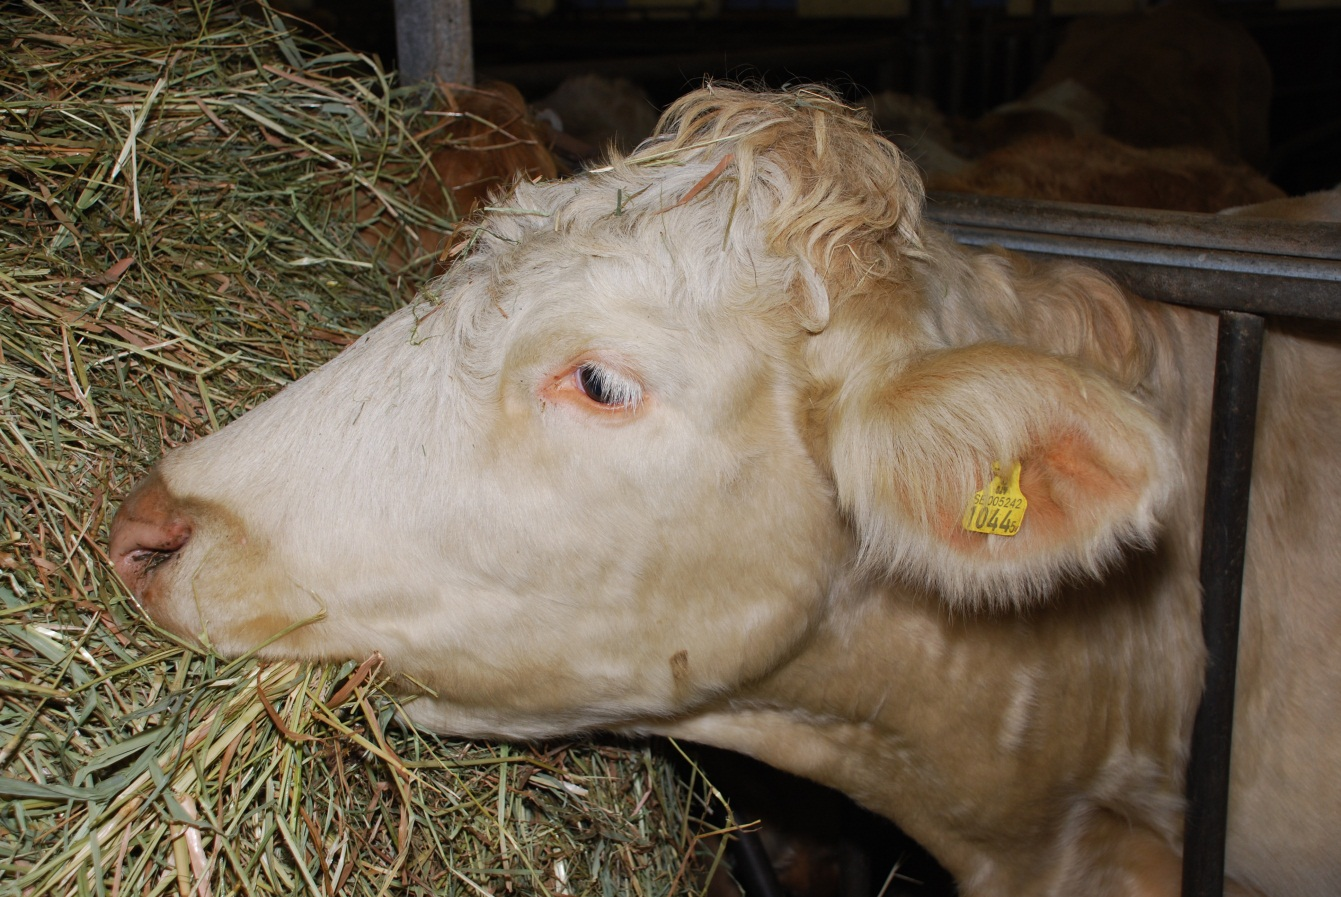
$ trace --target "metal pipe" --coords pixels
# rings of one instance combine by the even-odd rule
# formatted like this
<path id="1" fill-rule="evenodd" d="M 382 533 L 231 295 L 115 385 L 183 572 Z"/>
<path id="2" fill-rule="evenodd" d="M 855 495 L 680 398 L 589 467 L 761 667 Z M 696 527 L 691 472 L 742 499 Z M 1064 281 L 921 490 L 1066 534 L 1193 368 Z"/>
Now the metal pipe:
<path id="1" fill-rule="evenodd" d="M 736 833 L 736 839 L 733 843 L 734 863 L 734 871 L 747 897 L 785 897 L 785 893 L 780 883 L 767 851 L 757 830 L 743 829 Z"/>
<path id="2" fill-rule="evenodd" d="M 1006 248 L 1017 248 L 1021 251 L 1081 257 L 1101 260 L 1134 261 L 1158 266 L 1315 280 L 1341 284 L 1341 260 L 1294 255 L 1268 254 L 1245 250 L 1215 250 L 1180 244 L 1167 239 L 1156 242 L 1145 242 L 1021 231 L 1016 229 L 970 227 L 954 224 L 952 232 L 979 243 L 993 239 Z"/>
<path id="3" fill-rule="evenodd" d="M 431 84 L 438 80 L 470 86 L 474 84 L 474 68 L 470 5 L 466 0 L 394 0 L 397 38 L 397 67 L 403 83 L 410 84 L 423 82 Z"/>
<path id="4" fill-rule="evenodd" d="M 1148 243 L 1127 243 L 1113 240 L 951 226 L 945 229 L 960 242 L 981 246 L 994 246 L 1062 260 L 1083 261 L 1110 274 L 1132 290 L 1149 298 L 1217 310 L 1222 309 L 1341 321 L 1341 261 L 1203 250 L 1193 247 Z"/>
<path id="5" fill-rule="evenodd" d="M 1341 260 L 1341 224 L 1257 219 L 1244 217 L 999 198 L 935 191 L 929 195 L 928 214 L 942 224 L 1134 242 L 1312 258 Z"/>
<path id="6" fill-rule="evenodd" d="M 1203 524 L 1201 574 L 1203 593 L 1203 632 L 1207 648 L 1205 687 L 1194 725 L 1187 777 L 1188 808 L 1185 819 L 1182 897 L 1221 897 L 1224 886 L 1225 844 L 1241 592 L 1244 564 L 1259 379 L 1265 327 L 1263 317 L 1225 310 L 1220 318 Z"/>
<path id="7" fill-rule="evenodd" d="M 1052 258 L 1082 260 L 1108 272 L 1131 289 L 1150 298 L 1208 308 L 1341 321 L 1341 225 L 1272 221 L 1209 215 L 1001 199 L 942 193 L 933 195 L 927 214 L 959 241 L 973 245 L 1001 247 Z"/>

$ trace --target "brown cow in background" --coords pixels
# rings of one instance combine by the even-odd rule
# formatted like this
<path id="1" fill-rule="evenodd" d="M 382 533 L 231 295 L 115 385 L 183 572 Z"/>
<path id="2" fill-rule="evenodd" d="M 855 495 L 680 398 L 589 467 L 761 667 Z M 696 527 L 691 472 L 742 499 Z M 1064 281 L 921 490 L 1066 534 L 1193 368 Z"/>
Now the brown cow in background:
<path id="1" fill-rule="evenodd" d="M 1094 129 L 1134 147 L 1200 146 L 1211 150 L 1220 160 L 1264 166 L 1268 156 L 1272 73 L 1267 59 L 1244 26 L 1221 17 L 1211 0 L 1177 0 L 1129 15 L 1084 17 L 1071 22 L 1057 51 L 1021 99 L 977 123 L 980 151 L 1014 141 L 1021 127 L 1029 134 L 1041 130 L 1038 113 L 1057 105 L 1038 101 L 1062 93 L 1070 97 L 1064 106 L 1071 114 L 1053 115 L 1057 133 L 1081 133 Z M 1073 125 L 1080 120 L 1091 122 L 1092 127 Z M 1071 94 L 1088 95 L 1082 101 Z M 1013 114 L 1024 116 L 1012 122 Z"/>

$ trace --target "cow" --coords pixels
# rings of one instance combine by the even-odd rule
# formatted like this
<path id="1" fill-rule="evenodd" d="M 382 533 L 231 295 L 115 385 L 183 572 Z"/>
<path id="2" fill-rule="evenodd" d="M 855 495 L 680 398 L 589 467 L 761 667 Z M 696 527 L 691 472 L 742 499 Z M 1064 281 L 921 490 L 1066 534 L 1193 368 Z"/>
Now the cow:
<path id="1" fill-rule="evenodd" d="M 477 87 L 440 83 L 427 115 L 439 119 L 441 124 L 415 137 L 424 148 L 426 162 L 413 174 L 391 168 L 386 172 L 412 204 L 428 211 L 437 221 L 459 219 L 485 204 L 492 194 L 519 177 L 554 178 L 559 170 L 551 152 L 548 128 L 530 116 L 520 91 L 505 82 L 489 82 Z M 415 265 L 426 257 L 436 262 L 450 240 L 441 226 L 388 220 L 385 202 L 365 191 L 355 198 L 361 238 L 393 270 Z M 442 273 L 445 264 L 433 271 Z"/>
<path id="2" fill-rule="evenodd" d="M 657 108 L 645 91 L 626 78 L 612 78 L 593 73 L 568 76 L 554 90 L 534 103 L 538 118 L 550 121 L 555 127 L 556 149 L 565 147 L 578 161 L 601 158 L 608 147 L 613 146 L 625 155 L 653 132 L 657 122 Z"/>
<path id="3" fill-rule="evenodd" d="M 443 279 L 326 364 L 219 431 L 168 453 L 122 503 L 110 532 L 109 556 L 131 593 L 162 626 L 225 653 L 333 661 L 380 654 L 405 685 L 407 717 L 422 727 L 462 736 L 528 740 L 591 731 L 662 734 L 733 750 L 838 789 L 896 822 L 954 874 L 964 895 L 1164 895 L 1178 892 L 1185 764 L 1205 667 L 1197 564 L 1216 325 L 1212 314 L 1140 300 L 1090 268 L 959 246 L 923 217 L 923 189 L 913 166 L 859 114 L 818 86 L 766 93 L 712 84 L 679 99 L 637 151 L 568 180 L 522 184 L 473 223 Z M 1335 336 L 1287 323 L 1271 330 L 1266 349 L 1248 555 L 1228 841 L 1230 894 L 1319 895 L 1341 893 L 1341 696 L 1340 507 L 1326 487 L 1341 434 L 1341 358 Z"/>
<path id="4" fill-rule="evenodd" d="M 1268 59 L 1243 23 L 1226 18 L 1211 0 L 1172 0 L 1128 14 L 1077 18 L 1068 25 L 1059 47 L 1019 102 L 1000 107 L 978 121 L 975 130 L 980 152 L 1013 141 L 1021 127 L 1034 134 L 1046 123 L 1066 134 L 1099 131 L 1136 147 L 1201 146 L 1227 162 L 1244 161 L 1264 169 L 1270 157 L 1269 125 L 1273 75 Z"/>
<path id="5" fill-rule="evenodd" d="M 955 172 L 928 174 L 927 184 L 930 189 L 1007 197 L 1205 213 L 1285 198 L 1285 193 L 1245 163 L 1225 163 L 1203 148 L 1192 146 L 1146 149 L 1129 146 L 1103 134 L 1073 136 L 1039 135 L 1027 137 L 990 152 Z"/>
<path id="6" fill-rule="evenodd" d="M 1321 190 L 1307 193 L 1303 195 L 1263 201 L 1258 203 L 1220 210 L 1221 214 L 1237 217 L 1264 218 L 1302 222 L 1320 222 L 1341 223 L 1341 185 L 1328 190 Z"/>

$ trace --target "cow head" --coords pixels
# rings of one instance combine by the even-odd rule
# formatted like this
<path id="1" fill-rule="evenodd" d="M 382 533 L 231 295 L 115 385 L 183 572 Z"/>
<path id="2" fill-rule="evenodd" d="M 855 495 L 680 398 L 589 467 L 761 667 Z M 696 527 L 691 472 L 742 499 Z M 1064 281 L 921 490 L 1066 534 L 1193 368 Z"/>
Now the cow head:
<path id="1" fill-rule="evenodd" d="M 456 265 L 413 306 L 396 313 L 334 360 L 214 435 L 170 453 L 124 503 L 112 530 L 112 557 L 122 577 L 156 620 L 225 652 L 341 659 L 377 652 L 425 694 L 410 705 L 412 717 L 458 734 L 530 737 L 683 715 L 786 662 L 830 611 L 841 580 L 896 577 L 964 606 L 1032 600 L 1069 572 L 1099 570 L 1123 543 L 1148 539 L 1168 483 L 1165 439 L 1121 367 L 1080 350 L 1061 355 L 987 332 L 994 311 L 973 311 L 992 272 L 971 269 L 944 240 L 921 230 L 921 184 L 897 151 L 829 95 L 812 89 L 776 95 L 707 87 L 673 106 L 657 135 L 628 158 L 568 181 L 519 185 L 506 203 L 467 229 Z M 1011 538 L 963 532 L 959 517 L 996 462 L 1021 461 L 1035 516 Z"/>

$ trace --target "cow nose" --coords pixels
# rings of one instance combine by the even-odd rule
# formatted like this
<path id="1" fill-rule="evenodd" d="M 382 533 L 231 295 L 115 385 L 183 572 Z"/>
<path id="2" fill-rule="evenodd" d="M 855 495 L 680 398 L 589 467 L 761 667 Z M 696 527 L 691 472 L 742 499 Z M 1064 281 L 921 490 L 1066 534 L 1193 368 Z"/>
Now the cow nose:
<path id="1" fill-rule="evenodd" d="M 176 506 L 160 475 L 154 470 L 132 490 L 121 505 L 111 525 L 109 551 L 114 568 L 126 585 L 137 598 L 144 600 L 152 583 L 154 572 L 187 544 L 192 532 L 191 522 Z"/>

